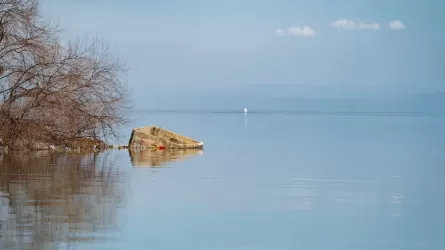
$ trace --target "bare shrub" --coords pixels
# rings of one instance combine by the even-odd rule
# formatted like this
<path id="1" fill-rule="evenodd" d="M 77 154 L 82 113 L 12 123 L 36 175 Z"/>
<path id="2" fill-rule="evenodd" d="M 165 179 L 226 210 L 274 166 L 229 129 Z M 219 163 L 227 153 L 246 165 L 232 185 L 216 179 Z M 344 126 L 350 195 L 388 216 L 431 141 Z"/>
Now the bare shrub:
<path id="1" fill-rule="evenodd" d="M 111 136 L 117 137 L 116 128 L 126 122 L 125 112 L 130 106 L 126 84 L 122 77 L 125 72 L 124 64 L 119 58 L 113 57 L 105 43 L 99 39 L 88 42 L 75 41 L 70 43 L 65 47 L 61 46 L 58 40 L 57 35 L 60 30 L 55 26 L 43 24 L 37 10 L 37 0 L 0 0 L 0 136 L 4 142 L 13 148 L 18 140 L 22 139 L 29 140 L 50 141 L 56 143 L 75 138 L 91 138 L 97 140 L 105 140 Z"/>

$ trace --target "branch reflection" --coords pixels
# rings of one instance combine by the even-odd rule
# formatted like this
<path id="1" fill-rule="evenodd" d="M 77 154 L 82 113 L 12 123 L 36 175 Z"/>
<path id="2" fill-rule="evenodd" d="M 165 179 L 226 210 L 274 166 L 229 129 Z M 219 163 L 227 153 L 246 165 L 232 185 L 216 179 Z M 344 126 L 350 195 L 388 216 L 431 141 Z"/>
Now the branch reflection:
<path id="1" fill-rule="evenodd" d="M 111 158 L 111 153 L 80 155 L 68 155 L 52 154 L 46 153 L 19 153 L 4 155 L 0 165 L 0 249 L 14 248 L 18 246 L 22 249 L 57 249 L 61 243 L 68 245 L 76 242 L 97 241 L 114 237 L 109 234 L 119 227 L 118 209 L 125 204 L 125 192 L 122 183 L 125 179 L 125 172 L 116 167 Z"/>

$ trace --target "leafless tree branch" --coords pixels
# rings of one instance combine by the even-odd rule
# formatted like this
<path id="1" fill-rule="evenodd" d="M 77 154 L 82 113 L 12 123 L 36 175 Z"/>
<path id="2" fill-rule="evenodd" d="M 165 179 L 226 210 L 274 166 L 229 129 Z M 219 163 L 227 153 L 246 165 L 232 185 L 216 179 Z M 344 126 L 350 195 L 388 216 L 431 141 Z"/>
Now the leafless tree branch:
<path id="1" fill-rule="evenodd" d="M 66 140 L 79 137 L 103 140 L 117 135 L 116 129 L 126 122 L 124 111 L 131 106 L 128 97 L 127 86 L 122 77 L 126 71 L 123 61 L 111 55 L 107 46 L 102 40 L 96 38 L 89 42 L 74 41 L 69 43 L 67 47 L 61 47 L 57 35 L 60 30 L 56 27 L 42 22 L 38 12 L 37 0 L 0 0 L 0 137 L 13 148 L 15 141 L 22 138 L 60 142 Z"/>

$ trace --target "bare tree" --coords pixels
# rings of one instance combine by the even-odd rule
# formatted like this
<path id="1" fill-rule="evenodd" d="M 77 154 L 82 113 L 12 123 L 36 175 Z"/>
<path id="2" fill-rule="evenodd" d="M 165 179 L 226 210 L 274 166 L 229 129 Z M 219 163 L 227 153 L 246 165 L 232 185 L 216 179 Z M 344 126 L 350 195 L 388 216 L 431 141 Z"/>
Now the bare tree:
<path id="1" fill-rule="evenodd" d="M 79 41 L 70 42 L 66 48 L 61 46 L 56 35 L 60 31 L 55 26 L 43 25 L 37 11 L 37 0 L 0 0 L 0 135 L 7 144 L 13 148 L 20 139 L 44 141 L 59 143 L 71 139 L 79 138 L 106 139 L 110 136 L 117 137 L 116 128 L 126 122 L 124 111 L 129 105 L 127 87 L 122 77 L 125 70 L 123 62 L 111 55 L 105 43 L 98 39 L 83 43 Z"/>
<path id="2" fill-rule="evenodd" d="M 22 85 L 27 82 L 33 80 L 29 78 L 30 73 L 36 70 L 39 66 L 34 63 L 33 57 L 36 52 L 42 53 L 45 48 L 44 44 L 50 44 L 54 38 L 53 27 L 42 25 L 38 25 L 41 23 L 38 11 L 37 1 L 31 0 L 0 0 L 0 94 L 0 99 L 1 103 L 0 110 L 0 122 L 3 141 L 9 142 L 17 139 L 23 126 L 16 116 L 15 108 L 20 104 L 16 94 L 23 90 Z"/>

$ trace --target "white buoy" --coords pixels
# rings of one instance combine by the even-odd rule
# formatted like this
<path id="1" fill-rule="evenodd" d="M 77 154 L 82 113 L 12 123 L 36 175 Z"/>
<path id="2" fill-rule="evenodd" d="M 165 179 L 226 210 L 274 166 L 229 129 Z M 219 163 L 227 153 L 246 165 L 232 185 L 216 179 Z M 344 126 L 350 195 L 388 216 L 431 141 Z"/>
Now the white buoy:
<path id="1" fill-rule="evenodd" d="M 248 111 L 246 107 L 244 110 L 244 113 L 247 113 Z"/>

